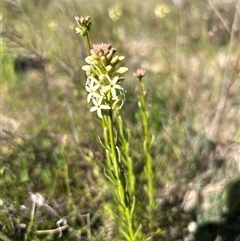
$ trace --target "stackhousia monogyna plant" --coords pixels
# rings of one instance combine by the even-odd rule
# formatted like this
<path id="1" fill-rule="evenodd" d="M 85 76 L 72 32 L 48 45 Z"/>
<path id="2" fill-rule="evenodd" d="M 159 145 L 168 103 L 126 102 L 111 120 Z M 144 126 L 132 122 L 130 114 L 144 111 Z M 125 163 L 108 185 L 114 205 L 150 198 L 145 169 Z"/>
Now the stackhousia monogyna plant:
<path id="1" fill-rule="evenodd" d="M 130 132 L 125 125 L 122 117 L 121 110 L 125 100 L 125 90 L 122 86 L 123 76 L 128 70 L 128 68 L 119 66 L 125 58 L 124 56 L 117 56 L 116 51 L 110 43 L 93 44 L 91 48 L 89 33 L 91 26 L 90 17 L 75 17 L 76 21 L 78 25 L 75 30 L 79 34 L 85 37 L 89 55 L 85 60 L 87 64 L 82 67 L 86 74 L 86 79 L 85 88 L 87 92 L 87 102 L 91 104 L 90 112 L 95 112 L 100 119 L 103 131 L 103 140 L 101 143 L 105 149 L 106 155 L 106 160 L 104 163 L 104 171 L 108 181 L 109 186 L 113 194 L 115 203 L 117 210 L 116 214 L 119 219 L 119 230 L 127 240 L 132 241 L 144 239 L 141 233 L 141 224 L 137 223 L 135 216 L 136 199 L 135 184 L 135 178 L 133 168 L 133 163 L 129 149 L 129 142 Z M 148 210 L 153 210 L 155 203 L 154 197 L 152 163 L 149 148 L 149 138 L 144 86 L 141 80 L 145 74 L 145 70 L 137 70 L 134 76 L 139 79 L 140 87 L 141 90 L 139 103 L 140 111 L 143 120 L 144 138 L 143 144 L 146 162 L 145 163 L 145 172 L 147 183 L 145 190 L 149 200 Z"/>

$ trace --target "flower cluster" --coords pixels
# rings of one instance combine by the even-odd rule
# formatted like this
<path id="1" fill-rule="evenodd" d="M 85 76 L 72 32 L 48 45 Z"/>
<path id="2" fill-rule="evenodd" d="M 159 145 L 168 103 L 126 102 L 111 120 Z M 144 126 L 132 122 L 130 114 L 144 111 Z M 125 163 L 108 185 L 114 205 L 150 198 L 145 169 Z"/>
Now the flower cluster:
<path id="1" fill-rule="evenodd" d="M 85 17 L 75 17 L 75 19 L 78 25 L 79 26 L 75 28 L 76 33 L 82 35 L 82 36 L 86 36 L 90 30 L 91 26 L 90 18 L 88 15 L 87 17 L 83 18 Z"/>
<path id="2" fill-rule="evenodd" d="M 141 82 L 141 80 L 145 75 L 147 71 L 144 69 L 137 69 L 136 72 L 133 73 L 133 76 L 140 80 Z"/>
<path id="3" fill-rule="evenodd" d="M 90 52 L 92 54 L 85 59 L 87 64 L 81 68 L 86 72 L 87 78 L 85 87 L 88 94 L 87 99 L 87 103 L 92 102 L 94 106 L 90 108 L 90 112 L 97 111 L 99 118 L 102 118 L 103 113 L 109 113 L 109 110 L 113 110 L 117 108 L 121 108 L 124 102 L 125 96 L 125 92 L 121 85 L 120 85 L 124 78 L 122 75 L 129 69 L 125 67 L 121 67 L 117 68 L 117 65 L 124 60 L 124 56 L 115 56 L 116 50 L 109 44 L 104 43 L 100 44 L 94 44 Z"/>

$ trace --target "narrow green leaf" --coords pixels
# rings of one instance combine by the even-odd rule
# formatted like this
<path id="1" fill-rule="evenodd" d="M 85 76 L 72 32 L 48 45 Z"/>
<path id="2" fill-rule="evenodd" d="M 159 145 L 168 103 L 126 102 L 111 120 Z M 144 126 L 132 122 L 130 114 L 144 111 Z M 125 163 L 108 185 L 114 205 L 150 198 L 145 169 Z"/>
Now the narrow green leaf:
<path id="1" fill-rule="evenodd" d="M 8 237 L 0 231 L 0 239 L 4 241 L 14 241 Z"/>
<path id="2" fill-rule="evenodd" d="M 110 147 L 105 145 L 102 141 L 100 137 L 99 136 L 99 140 L 100 144 L 104 147 L 103 148 L 109 151 L 111 150 Z"/>

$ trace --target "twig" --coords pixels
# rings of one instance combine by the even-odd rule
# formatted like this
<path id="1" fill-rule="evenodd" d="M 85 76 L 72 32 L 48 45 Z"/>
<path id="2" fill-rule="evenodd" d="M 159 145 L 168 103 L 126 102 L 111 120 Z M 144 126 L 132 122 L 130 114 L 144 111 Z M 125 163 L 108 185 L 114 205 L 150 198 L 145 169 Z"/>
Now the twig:
<path id="1" fill-rule="evenodd" d="M 230 63 L 230 51 L 231 53 L 234 37 L 234 32 L 238 27 L 239 17 L 237 9 L 238 7 L 237 5 L 236 9 L 234 19 L 232 26 L 232 29 L 230 41 L 228 50 L 227 61 L 223 78 L 222 83 L 221 95 L 214 118 L 213 119 L 212 126 L 210 134 L 213 139 L 216 139 L 218 133 L 221 125 L 228 98 L 229 98 L 230 90 L 231 87 L 235 81 L 235 77 L 237 73 L 240 60 L 240 52 L 239 52 L 235 62 L 234 69 L 232 75 L 230 79 L 228 79 L 227 75 L 228 71 L 228 67 Z M 240 0 L 239 0 L 238 5 L 240 5 Z"/>
<path id="2" fill-rule="evenodd" d="M 67 223 L 66 225 L 59 227 L 55 229 L 43 230 L 39 230 L 35 231 L 35 234 L 40 235 L 46 234 L 50 234 L 52 235 L 58 233 L 60 233 L 65 230 L 69 228 L 69 226 Z"/>
<path id="3" fill-rule="evenodd" d="M 228 32 L 231 36 L 231 32 L 229 28 L 225 22 L 223 18 L 212 2 L 211 0 L 207 0 L 208 2 L 209 3 L 216 14 L 221 21 L 225 28 Z"/>

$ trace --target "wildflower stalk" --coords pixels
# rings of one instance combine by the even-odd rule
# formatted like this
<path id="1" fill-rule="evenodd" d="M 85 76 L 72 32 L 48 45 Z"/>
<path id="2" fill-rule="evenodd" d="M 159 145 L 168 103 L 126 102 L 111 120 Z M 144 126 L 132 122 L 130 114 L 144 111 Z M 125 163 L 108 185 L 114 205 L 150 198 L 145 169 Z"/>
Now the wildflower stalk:
<path id="1" fill-rule="evenodd" d="M 150 138 L 149 127 L 148 118 L 148 114 L 146 106 L 146 93 L 144 83 L 142 82 L 142 78 L 143 78 L 146 72 L 146 71 L 142 69 L 138 69 L 134 75 L 139 81 L 140 89 L 140 99 L 138 103 L 143 127 L 143 148 L 145 156 L 145 167 L 144 171 L 146 176 L 147 181 L 147 185 L 145 189 L 146 193 L 148 197 L 148 210 L 150 215 L 149 219 L 152 220 L 153 211 L 156 205 L 155 200 L 154 180 L 153 169 L 150 144 L 151 144 Z"/>
<path id="2" fill-rule="evenodd" d="M 118 192 L 117 199 L 119 202 L 119 212 L 124 214 L 126 220 L 123 220 L 126 224 L 128 233 L 125 234 L 124 227 L 120 230 L 128 240 L 136 240 L 134 235 L 135 233 L 133 226 L 133 214 L 135 203 L 135 197 L 132 201 L 133 203 L 129 203 L 129 197 L 132 197 L 132 194 L 135 190 L 134 181 L 131 181 L 131 185 L 129 182 L 129 192 L 126 188 L 127 181 L 126 178 L 129 178 L 129 180 L 134 180 L 133 172 L 133 168 L 129 165 L 132 164 L 130 156 L 126 159 L 128 159 L 128 175 L 123 175 L 124 169 L 122 162 L 121 164 L 121 159 L 119 156 L 120 152 L 119 148 L 115 145 L 115 141 L 113 123 L 113 119 L 111 111 L 107 118 L 107 127 L 109 135 L 104 135 L 105 143 L 110 142 L 110 147 L 111 152 L 107 151 L 106 150 L 107 158 L 111 160 L 110 169 L 112 164 L 114 168 L 114 175 L 112 176 L 116 178 L 116 184 Z M 119 112 L 117 118 L 122 122 L 122 118 Z M 120 124 L 121 130 L 123 137 L 123 123 Z M 104 127 L 106 122 L 102 121 Z M 124 151 L 129 154 L 127 149 Z M 120 220 L 122 222 L 122 216 Z M 125 144 L 126 147 L 126 143 Z"/>
<path id="3" fill-rule="evenodd" d="M 77 25 L 76 32 L 85 37 L 89 54 L 89 55 L 85 60 L 87 64 L 81 68 L 86 72 L 87 78 L 85 88 L 88 93 L 87 102 L 90 102 L 94 105 L 90 108 L 90 112 L 96 111 L 98 116 L 101 120 L 104 141 L 102 143 L 106 152 L 106 161 L 104 164 L 105 170 L 105 174 L 112 190 L 117 209 L 117 216 L 120 221 L 119 230 L 127 241 L 136 241 L 138 237 L 140 225 L 136 230 L 134 226 L 134 218 L 135 198 L 134 194 L 135 190 L 133 172 L 132 161 L 130 157 L 126 157 L 129 155 L 129 150 L 123 129 L 123 122 L 121 118 L 120 111 L 125 99 L 125 91 L 120 84 L 124 79 L 123 74 L 128 70 L 125 66 L 119 68 L 116 66 L 124 60 L 124 56 L 115 56 L 116 50 L 109 44 L 94 44 L 91 50 L 90 43 L 88 34 L 91 24 L 89 21 L 90 17 L 82 18 L 76 17 Z M 119 128 L 121 132 L 122 143 L 121 147 L 117 146 L 119 142 L 116 132 Z M 122 146 L 124 147 L 123 151 L 126 162 L 123 161 Z M 115 123 L 120 125 L 115 128 L 114 127 Z M 116 123 L 114 117 L 118 118 L 117 119 Z"/>
<path id="4" fill-rule="evenodd" d="M 107 117 L 108 121 L 109 138 L 110 140 L 111 152 L 110 154 L 112 163 L 114 168 L 113 175 L 111 178 L 115 179 L 116 184 L 116 189 L 118 193 L 115 193 L 117 199 L 119 203 L 118 207 L 120 215 L 122 216 L 119 216 L 122 221 L 124 221 L 125 222 L 121 223 L 122 226 L 120 230 L 127 239 L 127 240 L 131 241 L 135 240 L 134 236 L 133 221 L 133 214 L 130 209 L 134 209 L 133 203 L 132 205 L 132 200 L 129 200 L 131 197 L 126 185 L 126 176 L 124 173 L 124 168 L 121 162 L 120 151 L 117 146 L 115 146 L 113 123 L 112 115 L 110 113 Z M 127 234 L 125 230 L 125 225 L 127 228 Z"/>

